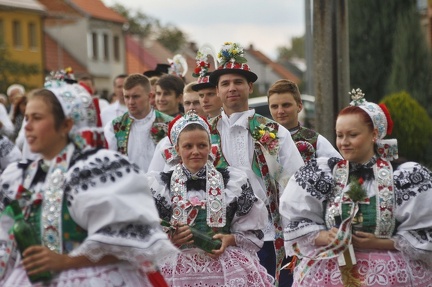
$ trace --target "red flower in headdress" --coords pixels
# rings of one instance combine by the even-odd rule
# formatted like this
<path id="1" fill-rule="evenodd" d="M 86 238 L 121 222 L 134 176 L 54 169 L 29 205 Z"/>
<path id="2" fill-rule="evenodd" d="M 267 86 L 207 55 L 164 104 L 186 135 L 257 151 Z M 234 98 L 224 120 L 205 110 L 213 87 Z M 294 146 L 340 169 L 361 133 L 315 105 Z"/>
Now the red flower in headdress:
<path id="1" fill-rule="evenodd" d="M 380 107 L 384 113 L 386 117 L 387 121 L 387 135 L 390 135 L 392 132 L 394 124 L 389 111 L 388 110 L 385 104 L 382 103 L 378 105 L 380 106 Z"/>

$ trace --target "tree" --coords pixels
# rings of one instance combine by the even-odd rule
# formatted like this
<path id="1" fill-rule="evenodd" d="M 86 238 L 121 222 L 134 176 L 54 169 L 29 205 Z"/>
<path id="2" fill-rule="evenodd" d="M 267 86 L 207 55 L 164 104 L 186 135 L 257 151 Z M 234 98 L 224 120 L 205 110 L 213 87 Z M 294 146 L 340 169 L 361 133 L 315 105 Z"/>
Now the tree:
<path id="1" fill-rule="evenodd" d="M 304 36 L 300 36 L 302 37 L 295 37 L 291 38 L 291 47 L 285 46 L 281 46 L 277 48 L 278 54 L 278 60 L 290 60 L 293 58 L 299 58 L 304 59 L 305 57 L 305 40 Z"/>
<path id="2" fill-rule="evenodd" d="M 180 49 L 182 47 L 187 43 L 187 38 L 186 34 L 176 27 L 172 25 L 167 25 L 169 26 L 163 27 L 159 30 L 159 34 L 157 38 L 158 41 L 173 53 Z"/>
<path id="3" fill-rule="evenodd" d="M 305 57 L 305 38 L 306 37 L 303 36 L 299 37 L 293 37 L 291 40 L 291 47 L 283 46 L 281 46 L 277 48 L 278 54 L 278 60 L 289 60 L 293 58 L 300 58 L 304 59 Z"/>
<path id="4" fill-rule="evenodd" d="M 350 81 L 352 87 L 360 87 L 368 96 L 368 100 L 378 102 L 385 94 L 387 82 L 392 69 L 393 53 L 393 48 L 401 43 L 395 42 L 395 26 L 401 16 L 411 10 L 411 8 L 416 6 L 415 0 L 386 1 L 366 0 L 353 0 L 349 2 L 349 30 L 350 70 Z M 416 42 L 411 44 L 416 46 Z"/>
<path id="5" fill-rule="evenodd" d="M 26 64 L 18 61 L 12 60 L 9 53 L 6 48 L 0 48 L 0 91 L 6 91 L 9 86 L 14 83 L 21 82 L 23 77 L 29 76 L 36 75 L 40 73 L 40 67 L 36 64 Z"/>
<path id="6" fill-rule="evenodd" d="M 396 26 L 395 41 L 398 45 L 394 45 L 392 59 L 392 68 L 387 87 L 387 93 L 396 93 L 405 90 L 423 106 L 427 108 L 429 115 L 432 115 L 432 108 L 429 103 L 432 95 L 432 68 L 431 55 L 422 32 L 417 11 L 413 7 L 410 12 L 401 16 Z"/>
<path id="7" fill-rule="evenodd" d="M 114 10 L 120 14 L 128 20 L 127 32 L 131 34 L 136 35 L 143 37 L 147 37 L 150 36 L 158 30 L 160 26 L 159 20 L 151 17 L 145 14 L 140 11 L 136 11 L 132 14 L 127 8 L 120 4 L 116 3 L 115 5 L 111 7 Z"/>
<path id="8" fill-rule="evenodd" d="M 398 141 L 399 156 L 407 160 L 411 160 L 421 162 L 430 166 L 432 165 L 432 154 L 429 148 L 432 142 L 432 121 L 429 117 L 424 107 L 423 107 L 405 91 L 403 91 L 384 97 L 382 102 L 386 105 L 394 122 L 393 134 L 389 138 L 396 138 Z"/>
<path id="9" fill-rule="evenodd" d="M 133 35 L 137 35 L 141 37 L 153 37 L 159 41 L 162 45 L 174 53 L 181 48 L 188 42 L 187 35 L 182 31 L 178 28 L 170 24 L 163 26 L 158 19 L 149 16 L 139 10 L 132 13 L 125 7 L 121 4 L 116 3 L 115 5 L 110 8 L 114 9 L 117 12 L 124 16 L 128 21 L 128 27 L 127 32 Z"/>

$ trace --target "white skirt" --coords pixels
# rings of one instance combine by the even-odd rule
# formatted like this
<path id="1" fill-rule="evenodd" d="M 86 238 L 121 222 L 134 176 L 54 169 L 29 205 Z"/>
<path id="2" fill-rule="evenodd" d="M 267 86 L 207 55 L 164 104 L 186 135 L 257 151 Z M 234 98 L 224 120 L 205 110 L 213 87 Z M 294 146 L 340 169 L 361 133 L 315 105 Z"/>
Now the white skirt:
<path id="1" fill-rule="evenodd" d="M 145 272 L 141 271 L 127 263 L 123 262 L 114 264 L 101 266 L 66 270 L 54 276 L 52 280 L 48 283 L 43 283 L 31 284 L 22 265 L 20 264 L 15 268 L 4 282 L 0 282 L 0 286 L 5 287 L 33 287 L 37 286 L 44 287 L 48 286 L 51 287 L 117 287 L 135 286 L 152 287 L 152 285 L 149 281 Z"/>

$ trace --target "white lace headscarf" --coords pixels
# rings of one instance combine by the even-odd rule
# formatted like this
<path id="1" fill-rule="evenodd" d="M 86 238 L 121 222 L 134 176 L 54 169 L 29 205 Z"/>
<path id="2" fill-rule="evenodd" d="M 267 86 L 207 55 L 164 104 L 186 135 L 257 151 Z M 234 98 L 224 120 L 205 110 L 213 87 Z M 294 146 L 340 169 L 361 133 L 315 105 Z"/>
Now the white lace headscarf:
<path id="1" fill-rule="evenodd" d="M 391 134 L 393 123 L 391 119 L 390 115 L 387 109 L 383 103 L 379 105 L 365 100 L 364 95 L 360 89 L 354 89 L 349 93 L 352 99 L 349 106 L 357 106 L 363 110 L 368 114 L 372 121 L 374 126 L 378 132 L 378 139 L 376 140 L 377 150 L 378 154 L 382 157 L 390 161 L 398 158 L 398 154 L 397 139 L 384 139 L 385 135 Z"/>
<path id="2" fill-rule="evenodd" d="M 99 128 L 97 128 L 97 112 L 93 102 L 92 97 L 84 87 L 70 80 L 66 81 L 62 78 L 59 79 L 54 77 L 53 79 L 47 79 L 44 85 L 44 87 L 54 93 L 61 105 L 66 118 L 71 118 L 74 124 L 69 134 L 70 139 L 81 148 L 88 146 L 103 146 L 105 142 L 103 135 L 103 131 Z"/>

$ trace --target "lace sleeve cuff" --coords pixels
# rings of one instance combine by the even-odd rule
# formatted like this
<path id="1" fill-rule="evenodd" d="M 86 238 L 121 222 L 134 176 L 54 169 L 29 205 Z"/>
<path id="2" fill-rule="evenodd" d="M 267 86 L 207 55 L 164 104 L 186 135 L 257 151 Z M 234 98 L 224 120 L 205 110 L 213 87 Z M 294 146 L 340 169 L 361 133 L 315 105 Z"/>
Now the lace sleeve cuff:
<path id="1" fill-rule="evenodd" d="M 263 244 L 263 235 L 261 231 L 261 236 L 259 235 L 251 234 L 255 232 L 250 231 L 251 235 L 252 236 L 246 236 L 242 234 L 237 233 L 233 234 L 235 239 L 236 244 L 238 247 L 251 253 L 254 253 L 260 250 Z"/>
<path id="2" fill-rule="evenodd" d="M 300 250 L 302 254 L 313 254 L 317 248 L 314 243 L 320 231 L 314 231 L 296 239 L 296 240 L 285 241 L 285 251 L 287 256 L 291 256 L 298 255 L 294 250 L 292 245 L 297 242 L 297 246 Z"/>
<path id="3" fill-rule="evenodd" d="M 429 269 L 432 269 L 432 252 L 430 251 L 421 250 L 417 248 L 410 244 L 408 240 L 401 236 L 397 235 L 396 236 L 392 238 L 395 242 L 395 248 L 400 251 L 403 255 L 412 259 L 421 261 L 426 264 Z"/>

